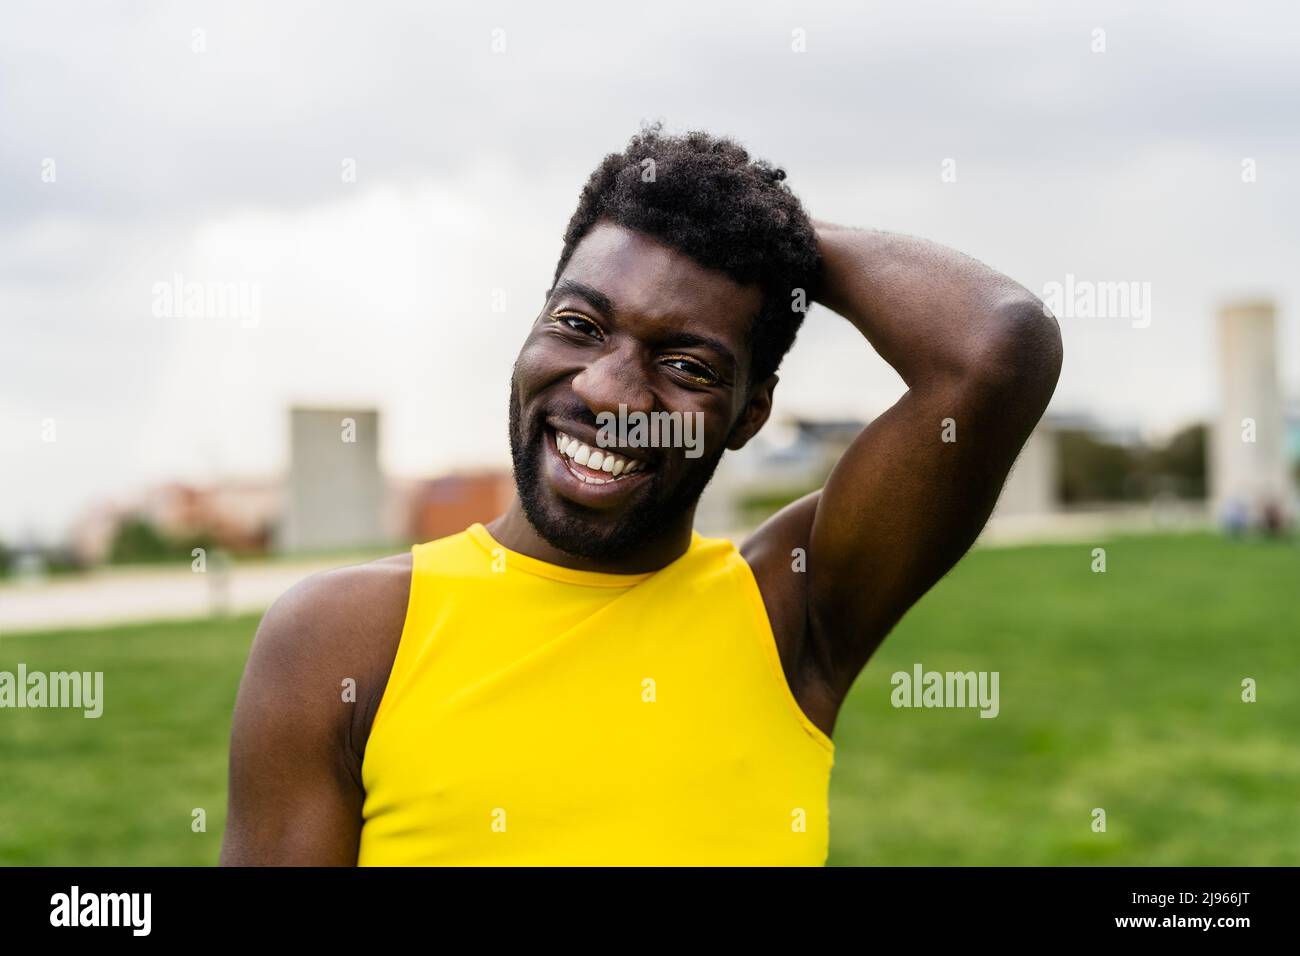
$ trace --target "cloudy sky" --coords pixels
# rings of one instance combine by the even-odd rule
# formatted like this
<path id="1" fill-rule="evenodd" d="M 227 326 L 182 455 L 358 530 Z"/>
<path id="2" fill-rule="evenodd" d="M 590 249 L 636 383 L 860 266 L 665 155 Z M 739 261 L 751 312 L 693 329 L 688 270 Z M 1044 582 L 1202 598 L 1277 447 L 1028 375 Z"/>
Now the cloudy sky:
<path id="1" fill-rule="evenodd" d="M 815 217 L 923 235 L 971 253 L 1041 294 L 1050 282 L 1149 282 L 1151 318 L 1062 317 L 1067 361 L 1053 407 L 1162 433 L 1212 412 L 1217 395 L 1214 310 L 1230 297 L 1267 294 L 1279 302 L 1281 366 L 1288 395 L 1300 396 L 1300 122 L 1300 60 L 1292 48 L 1300 16 L 1290 4 L 1030 2 L 536 4 L 250 3 L 7 3 L 0 60 L 0 538 L 58 534 L 85 507 L 157 481 L 272 474 L 286 466 L 286 409 L 291 403 L 376 405 L 384 413 L 384 467 L 403 476 L 508 460 L 505 404 L 511 361 L 550 281 L 565 225 L 589 171 L 647 120 L 729 134 L 788 170 L 791 184 Z M 901 383 L 841 318 L 816 308 L 783 368 L 777 412 L 874 416 L 901 393 Z M 157 285 L 182 282 L 237 283 L 258 294 L 256 318 L 158 314 Z"/>

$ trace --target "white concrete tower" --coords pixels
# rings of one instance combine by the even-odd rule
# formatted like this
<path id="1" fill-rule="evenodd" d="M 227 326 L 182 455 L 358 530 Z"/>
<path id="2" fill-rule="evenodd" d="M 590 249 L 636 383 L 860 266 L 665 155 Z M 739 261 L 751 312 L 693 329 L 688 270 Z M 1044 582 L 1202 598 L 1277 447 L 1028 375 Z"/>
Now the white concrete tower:
<path id="1" fill-rule="evenodd" d="M 281 549 L 290 551 L 374 545 L 385 540 L 382 518 L 384 483 L 379 464 L 379 413 L 369 409 L 290 409 L 290 469 L 287 488 L 287 507 L 278 542 Z"/>
<path id="2" fill-rule="evenodd" d="M 1220 520 L 1233 513 L 1257 527 L 1270 503 L 1284 510 L 1289 508 L 1291 492 L 1284 447 L 1284 416 L 1276 355 L 1277 339 L 1274 304 L 1266 299 L 1230 303 L 1221 310 L 1218 321 L 1220 381 L 1220 405 L 1211 447 L 1210 490 L 1215 517 Z"/>

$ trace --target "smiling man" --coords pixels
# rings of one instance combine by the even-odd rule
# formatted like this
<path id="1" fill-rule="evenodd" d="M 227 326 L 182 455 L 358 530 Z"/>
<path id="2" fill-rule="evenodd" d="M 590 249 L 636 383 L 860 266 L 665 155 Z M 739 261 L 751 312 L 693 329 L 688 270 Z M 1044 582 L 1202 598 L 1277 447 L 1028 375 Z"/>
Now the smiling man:
<path id="1" fill-rule="evenodd" d="M 859 672 L 896 622 L 969 548 L 986 521 L 1011 465 L 1053 393 L 1061 363 L 1060 331 L 1031 293 L 976 261 L 926 241 L 812 221 L 776 170 L 731 141 L 696 132 L 675 138 L 651 126 L 593 172 L 569 225 L 553 286 L 516 359 L 509 398 L 509 434 L 518 498 L 502 516 L 396 556 L 311 577 L 277 600 L 258 629 L 237 701 L 231 745 L 230 810 L 222 856 L 225 864 L 452 865 L 822 865 L 828 846 L 828 789 L 836 714 Z M 818 301 L 851 323 L 908 385 L 902 398 L 856 437 L 821 489 L 783 508 L 738 548 L 693 530 L 695 506 L 723 454 L 748 443 L 770 417 L 781 360 L 794 341 L 807 301 Z M 695 452 L 600 427 L 610 416 L 677 414 L 701 425 Z"/>

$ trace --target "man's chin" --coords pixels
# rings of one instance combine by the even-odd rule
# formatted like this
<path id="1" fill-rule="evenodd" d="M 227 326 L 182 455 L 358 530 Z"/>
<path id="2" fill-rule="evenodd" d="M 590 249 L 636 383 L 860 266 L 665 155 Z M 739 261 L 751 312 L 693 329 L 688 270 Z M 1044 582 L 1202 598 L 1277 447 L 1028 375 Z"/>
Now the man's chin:
<path id="1" fill-rule="evenodd" d="M 512 428 L 512 453 L 517 494 L 525 516 L 538 535 L 560 551 L 590 561 L 625 561 L 641 550 L 650 547 L 686 514 L 690 513 L 717 465 L 721 449 L 712 459 L 693 484 L 666 493 L 659 484 L 660 475 L 653 474 L 630 494 L 610 497 L 606 507 L 593 507 L 591 503 L 575 501 L 562 494 L 552 470 L 549 474 L 547 452 L 543 445 L 544 431 L 526 444 Z M 531 457 L 524 454 L 524 448 L 535 450 Z"/>
<path id="2" fill-rule="evenodd" d="M 525 514 L 539 535 L 554 547 L 574 556 L 590 560 L 608 560 L 627 557 L 630 551 L 644 544 L 624 520 L 626 508 L 599 511 L 573 502 L 556 495 L 553 500 L 539 507 L 530 507 L 528 500 L 521 497 Z"/>

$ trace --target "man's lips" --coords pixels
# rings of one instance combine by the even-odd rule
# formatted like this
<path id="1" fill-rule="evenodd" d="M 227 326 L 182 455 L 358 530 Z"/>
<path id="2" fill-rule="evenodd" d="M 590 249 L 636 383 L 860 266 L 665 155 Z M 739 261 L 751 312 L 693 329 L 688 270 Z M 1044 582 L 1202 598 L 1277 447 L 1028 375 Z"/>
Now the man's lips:
<path id="1" fill-rule="evenodd" d="M 546 473 L 556 491 L 571 500 L 594 507 L 609 506 L 619 503 L 633 490 L 642 486 L 649 478 L 653 470 L 643 462 L 637 461 L 630 472 L 625 470 L 618 475 L 581 465 L 559 450 L 559 436 L 566 433 L 549 426 L 543 431 L 544 455 L 548 463 Z M 604 450 L 588 445 L 591 450 L 604 456 Z"/>
<path id="2" fill-rule="evenodd" d="M 577 440 L 594 452 L 599 452 L 603 455 L 611 454 L 630 463 L 637 462 L 642 470 L 653 470 L 661 463 L 660 449 L 645 447 L 628 448 L 611 446 L 604 447 L 599 444 L 595 433 L 587 426 L 567 423 L 553 419 L 547 419 L 546 424 L 553 434 L 558 433 Z"/>

